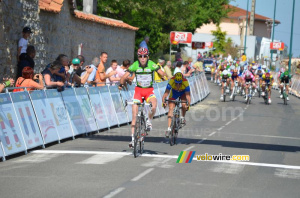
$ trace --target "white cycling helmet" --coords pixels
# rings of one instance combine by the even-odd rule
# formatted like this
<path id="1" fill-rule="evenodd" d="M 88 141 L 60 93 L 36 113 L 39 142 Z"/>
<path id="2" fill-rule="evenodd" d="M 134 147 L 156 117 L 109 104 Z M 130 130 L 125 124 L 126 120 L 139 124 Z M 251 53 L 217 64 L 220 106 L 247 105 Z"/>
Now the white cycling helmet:
<path id="1" fill-rule="evenodd" d="M 257 69 L 257 66 L 255 65 L 251 68 L 255 70 Z"/>
<path id="2" fill-rule="evenodd" d="M 228 75 L 229 73 L 229 71 L 225 70 L 223 71 L 223 75 Z"/>
<path id="3" fill-rule="evenodd" d="M 230 70 L 234 70 L 235 68 L 235 66 L 231 66 L 230 69 Z"/>
<path id="4" fill-rule="evenodd" d="M 267 68 L 266 65 L 262 65 L 262 69 L 266 69 Z"/>

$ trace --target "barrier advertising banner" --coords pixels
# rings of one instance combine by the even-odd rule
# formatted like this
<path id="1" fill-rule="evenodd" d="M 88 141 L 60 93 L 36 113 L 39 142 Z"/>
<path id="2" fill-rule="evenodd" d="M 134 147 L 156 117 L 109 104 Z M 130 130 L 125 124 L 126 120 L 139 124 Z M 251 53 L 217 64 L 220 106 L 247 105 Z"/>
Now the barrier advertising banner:
<path id="1" fill-rule="evenodd" d="M 158 105 L 160 106 L 157 106 L 162 108 L 161 110 L 160 108 L 160 113 L 163 114 L 167 112 L 168 112 L 168 106 L 165 108 L 162 107 L 162 98 L 164 93 L 166 89 L 166 87 L 169 81 L 165 81 L 161 83 L 159 83 L 157 84 L 159 91 L 160 97 L 158 98 L 160 98 L 158 102 Z"/>
<path id="2" fill-rule="evenodd" d="M 39 128 L 37 122 L 32 106 L 28 92 L 24 91 L 25 92 L 20 92 L 10 93 L 13 103 L 18 120 L 23 134 L 24 139 L 28 149 L 33 148 L 37 146 L 43 145 L 43 139 Z"/>
<path id="3" fill-rule="evenodd" d="M 92 109 L 94 113 L 98 127 L 98 130 L 102 129 L 107 128 L 109 127 L 108 123 L 104 109 L 103 103 L 101 98 L 99 94 L 99 90 L 96 89 L 98 88 L 92 87 L 91 86 L 88 90 L 89 95 L 91 104 L 92 105 Z"/>
<path id="4" fill-rule="evenodd" d="M 123 124 L 128 122 L 128 118 L 125 110 L 123 105 L 123 101 L 121 99 L 119 90 L 117 86 L 110 86 L 109 88 L 112 99 L 113 104 L 115 109 L 116 114 L 118 118 L 119 124 Z"/>
<path id="5" fill-rule="evenodd" d="M 120 93 L 121 93 L 121 97 L 123 105 L 125 106 L 125 101 L 129 102 L 133 102 L 132 101 L 133 96 L 132 96 L 130 91 L 121 90 Z M 127 113 L 127 114 L 129 121 L 132 121 L 132 105 L 127 105 L 126 109 Z"/>
<path id="6" fill-rule="evenodd" d="M 61 140 L 67 138 L 72 137 L 74 136 L 72 130 L 69 119 L 68 114 L 63 101 L 60 93 L 55 89 L 48 89 L 50 90 L 45 90 L 46 96 L 47 96 L 49 105 L 50 105 L 52 114 L 54 118 L 54 122 L 56 126 L 57 131 Z"/>
<path id="7" fill-rule="evenodd" d="M 199 93 L 199 89 L 198 85 L 197 80 L 199 77 L 200 76 L 196 76 L 194 80 L 195 92 L 196 102 L 199 102 L 200 100 Z"/>
<path id="8" fill-rule="evenodd" d="M 109 90 L 107 86 L 103 86 L 101 87 L 97 87 L 100 93 L 100 95 L 102 98 L 102 100 L 104 105 L 105 113 L 107 117 L 109 124 L 110 128 L 112 126 L 118 125 L 118 121 L 117 117 L 112 100 Z"/>
<path id="9" fill-rule="evenodd" d="M 204 90 L 205 90 L 203 86 L 202 80 L 202 76 L 200 75 L 198 80 L 199 86 L 202 88 L 200 90 L 201 100 L 203 100 L 205 96 Z"/>
<path id="10" fill-rule="evenodd" d="M 199 99 L 200 102 L 202 100 L 201 89 L 200 83 L 199 82 L 200 76 L 199 74 L 196 78 L 195 82 L 196 82 L 197 87 L 197 91 Z"/>
<path id="11" fill-rule="evenodd" d="M 154 116 L 158 116 L 163 114 L 164 110 L 163 109 L 161 100 L 159 90 L 156 82 L 155 84 L 153 84 L 154 89 L 154 93 L 157 99 L 157 105 L 156 112 Z M 147 108 L 149 107 L 148 105 Z"/>
<path id="12" fill-rule="evenodd" d="M 77 98 L 78 101 L 82 111 L 84 120 L 85 122 L 86 132 L 98 131 L 98 128 L 96 124 L 92 109 L 91 108 L 89 99 L 88 94 L 86 88 L 82 87 L 80 88 L 76 88 L 75 91 Z"/>
<path id="13" fill-rule="evenodd" d="M 0 94 L 0 137 L 4 151 L 3 156 L 5 155 L 9 155 L 20 152 L 25 151 L 26 149 L 25 143 L 21 131 L 12 103 L 10 96 L 8 93 L 4 93 L 6 94 Z"/>
<path id="14" fill-rule="evenodd" d="M 53 115 L 51 108 L 51 107 L 44 91 L 45 90 L 38 90 L 34 91 L 30 94 L 34 108 L 37 118 L 38 123 L 40 127 L 44 140 L 45 143 L 48 143 L 60 140 L 59 136 L 57 132 Z"/>
<path id="15" fill-rule="evenodd" d="M 74 135 L 76 135 L 86 133 L 85 123 L 83 117 L 80 106 L 78 102 L 73 88 L 69 88 L 71 89 L 65 89 L 62 93 L 61 91 L 65 105 L 70 118 L 73 131 Z"/>
<path id="16" fill-rule="evenodd" d="M 3 146 L 1 141 L 1 137 L 0 140 L 0 158 L 3 158 L 4 156 L 3 149 L 2 151 Z"/>
<path id="17" fill-rule="evenodd" d="M 188 78 L 189 83 L 190 87 L 191 92 L 190 90 L 191 100 L 191 104 L 194 104 L 195 102 L 194 91 L 193 78 Z"/>

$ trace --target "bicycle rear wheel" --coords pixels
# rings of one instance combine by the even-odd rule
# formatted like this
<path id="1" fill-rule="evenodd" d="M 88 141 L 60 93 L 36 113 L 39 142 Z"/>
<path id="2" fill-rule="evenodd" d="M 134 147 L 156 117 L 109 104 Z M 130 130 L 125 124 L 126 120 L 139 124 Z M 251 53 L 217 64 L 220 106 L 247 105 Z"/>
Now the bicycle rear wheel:
<path id="1" fill-rule="evenodd" d="M 284 105 L 287 105 L 287 94 L 285 92 L 283 93 Z"/>

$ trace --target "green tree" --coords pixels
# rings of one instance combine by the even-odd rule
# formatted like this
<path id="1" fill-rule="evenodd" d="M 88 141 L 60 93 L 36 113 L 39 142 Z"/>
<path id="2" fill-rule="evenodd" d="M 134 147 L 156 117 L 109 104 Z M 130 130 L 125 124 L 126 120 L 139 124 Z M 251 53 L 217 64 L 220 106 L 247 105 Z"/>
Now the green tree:
<path id="1" fill-rule="evenodd" d="M 178 0 L 174 1 L 164 0 L 125 0 L 98 0 L 97 11 L 98 9 L 98 15 L 115 19 L 121 20 L 140 29 L 136 32 L 136 49 L 147 34 L 151 38 L 148 45 L 151 53 L 155 53 L 158 51 L 162 51 L 167 52 L 169 48 L 169 37 L 170 31 L 181 31 L 194 32 L 196 28 L 211 22 L 216 23 L 220 22 L 221 18 L 226 17 L 229 10 L 224 6 L 229 4 L 230 0 L 216 0 L 212 1 L 202 0 Z M 82 7 L 82 0 L 77 0 L 78 5 Z"/>

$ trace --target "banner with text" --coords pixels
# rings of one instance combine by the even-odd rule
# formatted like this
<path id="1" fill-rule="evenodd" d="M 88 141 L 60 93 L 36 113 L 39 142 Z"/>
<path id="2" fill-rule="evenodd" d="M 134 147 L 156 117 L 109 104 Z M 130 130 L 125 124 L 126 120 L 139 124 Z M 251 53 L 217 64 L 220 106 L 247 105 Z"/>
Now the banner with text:
<path id="1" fill-rule="evenodd" d="M 80 88 L 75 89 L 76 96 L 80 106 L 83 113 L 83 117 L 85 122 L 86 129 L 87 131 L 85 132 L 90 132 L 97 131 L 98 129 L 90 104 L 90 103 L 88 95 L 86 88 L 82 87 Z"/>
<path id="2" fill-rule="evenodd" d="M 4 151 L 3 155 L 9 155 L 24 151 L 26 150 L 26 148 L 23 136 L 17 119 L 16 114 L 14 110 L 10 95 L 7 93 L 3 94 L 0 94 L 0 137 Z"/>
<path id="3" fill-rule="evenodd" d="M 37 118 L 38 123 L 42 132 L 45 143 L 48 143 L 60 140 L 55 124 L 54 118 L 49 101 L 48 100 L 44 91 L 45 90 L 38 90 L 34 91 L 30 94 L 34 108 Z"/>
<path id="4" fill-rule="evenodd" d="M 75 136 L 76 135 L 87 133 L 86 132 L 85 124 L 84 120 L 79 103 L 78 102 L 73 88 L 69 88 L 71 89 L 67 89 L 62 92 L 61 91 L 63 98 L 64 102 L 69 116 L 71 121 L 72 128 Z"/>
<path id="5" fill-rule="evenodd" d="M 106 116 L 102 100 L 100 96 L 99 91 L 98 89 L 94 87 L 90 87 L 88 90 L 91 104 L 92 105 L 92 109 L 94 113 L 98 127 L 99 127 L 98 130 L 106 128 L 110 127 L 109 126 Z"/>
<path id="6" fill-rule="evenodd" d="M 100 93 L 100 95 L 102 99 L 104 106 L 105 112 L 109 123 L 109 127 L 118 125 L 118 121 L 117 117 L 112 100 L 108 87 L 109 86 L 104 86 L 100 87 L 96 87 L 99 89 Z"/>
<path id="7" fill-rule="evenodd" d="M 46 90 L 45 92 L 48 99 L 49 104 L 51 108 L 51 111 L 53 115 L 55 123 L 60 139 L 64 139 L 66 138 L 73 137 L 74 136 L 70 123 L 69 117 L 60 93 L 55 89 L 49 89 L 51 90 Z"/>
<path id="8" fill-rule="evenodd" d="M 37 146 L 43 145 L 43 139 L 39 128 L 37 122 L 32 106 L 28 92 L 23 91 L 25 92 L 20 92 L 10 93 L 15 110 L 19 123 L 20 124 L 23 136 L 28 149 L 33 148 Z"/>
<path id="9" fill-rule="evenodd" d="M 113 104 L 115 109 L 116 114 L 118 118 L 119 124 L 123 124 L 128 122 L 128 119 L 127 114 L 125 110 L 123 105 L 123 101 L 121 100 L 120 93 L 118 87 L 119 86 L 111 86 L 109 87 L 112 99 Z"/>

